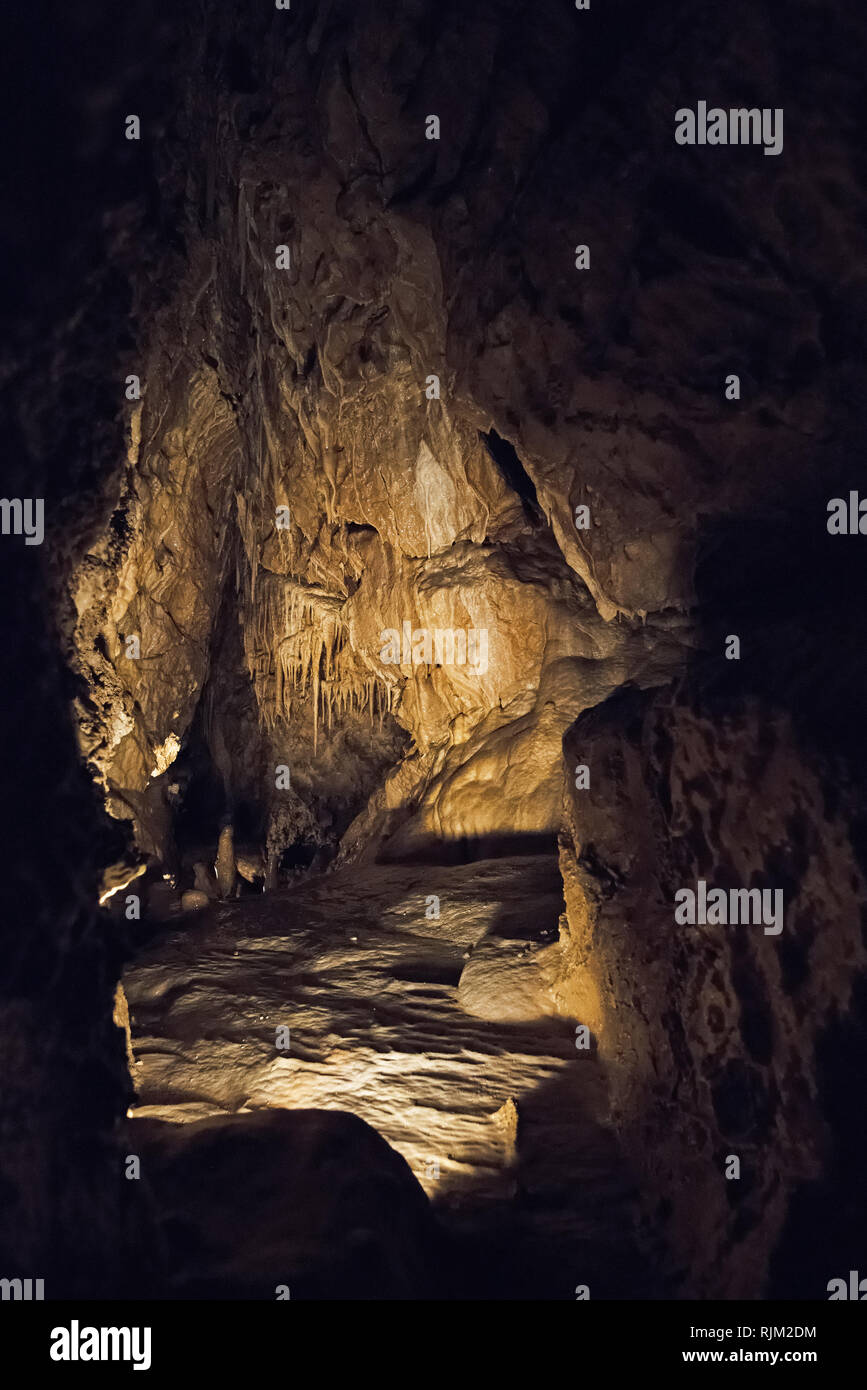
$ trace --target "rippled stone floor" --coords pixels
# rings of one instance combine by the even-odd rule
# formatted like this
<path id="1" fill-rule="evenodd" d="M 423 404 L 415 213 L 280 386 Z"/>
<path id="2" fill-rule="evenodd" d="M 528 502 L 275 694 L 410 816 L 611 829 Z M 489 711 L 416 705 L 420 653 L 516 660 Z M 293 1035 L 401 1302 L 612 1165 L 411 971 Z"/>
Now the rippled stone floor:
<path id="1" fill-rule="evenodd" d="M 574 1048 L 574 1021 L 553 1015 L 547 985 L 558 950 L 557 923 L 562 904 L 556 860 L 543 855 L 451 866 L 409 865 L 341 869 L 288 892 L 221 904 L 150 945 L 126 973 L 139 1101 L 131 1127 L 142 1121 L 190 1122 L 208 1116 L 278 1109 L 348 1110 L 374 1127 L 407 1162 L 460 1250 L 457 1297 L 574 1298 L 576 1285 L 589 1284 L 591 1297 L 654 1296 L 654 1281 L 634 1249 L 634 1194 L 607 1117 L 604 1075 L 597 1058 Z M 429 916 L 433 894 L 439 899 L 439 920 Z"/>

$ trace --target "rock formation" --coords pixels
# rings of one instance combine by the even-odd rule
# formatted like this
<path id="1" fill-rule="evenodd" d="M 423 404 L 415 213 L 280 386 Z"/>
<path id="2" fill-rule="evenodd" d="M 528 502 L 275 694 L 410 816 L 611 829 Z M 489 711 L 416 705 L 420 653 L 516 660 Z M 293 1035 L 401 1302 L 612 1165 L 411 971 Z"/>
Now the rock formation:
<path id="1" fill-rule="evenodd" d="M 666 1289 L 718 1298 L 815 1287 L 802 1254 L 837 1198 L 831 1245 L 842 1270 L 858 1238 L 853 1177 L 863 1147 L 838 1096 L 863 1035 L 865 862 L 861 536 L 828 534 L 825 507 L 857 486 L 867 396 L 861 70 L 867 20 L 855 0 L 806 0 L 594 5 L 488 0 L 464 6 L 344 0 L 284 10 L 180 3 L 158 20 L 111 11 L 117 51 L 39 95 L 59 148 L 35 132 L 29 156 L 45 182 L 16 167 L 21 212 L 2 221 L 14 268 L 1 382 L 12 456 L 5 491 L 46 499 L 46 539 L 38 557 L 15 535 L 1 537 L 10 629 L 4 698 L 14 805 L 0 1026 L 0 1176 L 16 1220 L 7 1262 L 52 1261 L 67 1288 L 110 1287 L 132 1241 L 158 1270 L 156 1227 L 113 1175 L 129 1093 L 122 1034 L 110 1021 L 121 966 L 163 918 L 280 889 L 335 863 L 342 872 L 558 850 L 564 901 L 556 938 L 495 921 L 468 939 L 455 999 L 476 1024 L 552 1020 L 589 1028 L 620 1146 L 638 1176 L 648 1248 L 665 1245 Z M 730 104 L 786 111 L 782 151 L 678 144 L 673 113 L 716 93 Z M 697 884 L 784 892 L 784 932 L 675 921 L 675 895 Z M 382 1289 L 427 1287 L 410 1247 L 429 1232 L 411 1180 L 365 1130 L 372 1170 L 393 1182 L 406 1223 L 381 1258 Z M 79 52 L 109 11 L 89 0 L 79 21 L 67 15 L 49 43 Z M 109 931 L 96 918 L 98 898 L 129 885 L 146 906 L 142 927 L 115 902 Z M 525 1097 L 506 1095 L 508 1143 L 520 1159 Z M 329 1264 L 329 1288 L 357 1289 L 355 1250 Z M 172 1136 L 192 1174 L 210 1129 Z M 48 188 L 77 231 L 49 232 Z M 123 138 L 126 110 L 140 112 L 140 140 Z"/>

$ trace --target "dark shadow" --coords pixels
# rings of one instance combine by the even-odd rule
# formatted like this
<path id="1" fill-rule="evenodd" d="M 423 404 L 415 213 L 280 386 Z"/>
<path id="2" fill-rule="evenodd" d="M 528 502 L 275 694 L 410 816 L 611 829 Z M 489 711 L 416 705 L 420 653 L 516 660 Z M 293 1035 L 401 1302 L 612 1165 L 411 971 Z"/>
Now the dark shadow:
<path id="1" fill-rule="evenodd" d="M 591 1299 L 665 1298 L 670 1293 L 664 1255 L 652 1264 L 637 1242 L 638 1189 L 612 1131 L 599 1120 L 605 1106 L 605 1082 L 601 1067 L 593 1057 L 574 1055 L 574 1069 L 516 1099 L 518 1118 L 514 1160 L 488 1182 L 451 1176 L 441 1184 L 433 1207 L 452 1241 L 458 1284 L 455 1297 L 468 1300 L 575 1301 L 577 1286 L 586 1285 Z"/>
<path id="2" fill-rule="evenodd" d="M 698 710 L 719 726 L 729 712 L 743 715 L 745 700 L 753 699 L 762 711 L 783 713 L 791 722 L 799 749 L 821 782 L 826 816 L 848 821 L 850 839 L 862 872 L 867 872 L 867 814 L 862 809 L 867 766 L 867 655 L 863 616 L 867 608 L 867 536 L 829 534 L 827 527 L 829 498 L 848 498 L 853 482 L 851 462 L 841 444 L 842 462 L 829 465 L 821 484 L 793 490 L 775 510 L 703 521 L 695 579 L 700 645 L 683 677 Z M 771 1259 L 766 1298 L 827 1299 L 827 1281 L 863 1267 L 867 1236 L 863 1184 L 867 1155 L 867 1122 L 858 1099 L 867 1062 L 867 977 L 855 980 L 848 1012 L 834 1017 L 816 1039 L 816 1104 L 824 1132 L 804 1137 L 822 1152 L 823 1173 L 817 1181 L 800 1184 L 790 1196 L 784 1225 Z M 745 1041 L 755 1061 L 772 1063 L 773 1018 L 766 1001 L 753 999 L 749 978 L 737 978 L 737 961 L 733 982 L 741 1007 Z M 792 902 L 807 858 L 806 829 L 795 817 L 790 825 L 790 841 L 768 858 L 768 872 Z M 810 971 L 810 932 L 780 941 L 782 988 L 795 995 Z M 625 736 L 635 715 L 640 725 L 644 696 L 620 691 Z M 726 640 L 733 634 L 740 638 L 741 660 L 725 659 Z M 867 909 L 862 909 L 862 935 L 867 941 Z"/>
<path id="3" fill-rule="evenodd" d="M 411 983 L 457 986 L 463 967 L 463 961 L 452 964 L 446 963 L 438 958 L 420 957 L 414 960 L 410 959 L 403 960 L 390 971 L 393 978 Z"/>
<path id="4" fill-rule="evenodd" d="M 546 520 L 539 504 L 535 486 L 521 462 L 513 445 L 492 429 L 488 433 L 480 432 L 480 438 L 505 483 L 521 500 L 526 520 L 535 527 L 547 525 Z"/>
<path id="5" fill-rule="evenodd" d="M 749 694 L 787 710 L 805 741 L 827 755 L 840 756 L 863 773 L 867 770 L 864 710 L 867 691 L 867 648 L 863 636 L 863 615 L 867 607 L 867 537 L 829 535 L 827 501 L 834 496 L 848 497 L 849 485 L 828 479 L 826 485 L 801 499 L 797 511 L 781 506 L 778 512 L 705 521 L 700 538 L 696 578 L 696 598 L 704 655 L 695 658 L 692 672 L 713 693 L 718 705 L 726 695 L 739 701 Z M 741 660 L 725 660 L 725 640 L 731 633 L 740 637 Z"/>
<path id="6" fill-rule="evenodd" d="M 867 975 L 857 980 L 849 1015 L 836 1018 L 820 1038 L 817 1049 L 817 1082 L 822 1108 L 834 1140 L 825 1171 L 820 1181 L 801 1185 L 790 1202 L 786 1221 L 771 1262 L 767 1297 L 783 1299 L 828 1299 L 828 1281 L 835 1277 L 848 1281 L 850 1269 L 858 1270 L 861 1278 L 867 1273 L 867 1204 L 864 1199 L 864 1176 L 867 1171 L 867 1113 L 862 1101 L 864 1077 L 867 1073 Z"/>
<path id="7" fill-rule="evenodd" d="M 377 856 L 378 864 L 417 864 L 460 865 L 487 859 L 498 859 L 532 855 L 557 855 L 557 836 L 553 833 L 521 833 L 447 838 L 431 836 L 414 838 L 406 848 L 386 844 Z"/>
<path id="8" fill-rule="evenodd" d="M 154 1120 L 136 1120 L 133 1135 L 146 1169 L 166 1260 L 167 1277 L 159 1287 L 143 1290 L 143 1296 L 217 1300 L 259 1299 L 398 1300 L 450 1296 L 451 1286 L 447 1246 L 423 1192 L 403 1159 L 367 1124 L 347 1112 L 298 1109 L 216 1117 L 181 1127 Z"/>

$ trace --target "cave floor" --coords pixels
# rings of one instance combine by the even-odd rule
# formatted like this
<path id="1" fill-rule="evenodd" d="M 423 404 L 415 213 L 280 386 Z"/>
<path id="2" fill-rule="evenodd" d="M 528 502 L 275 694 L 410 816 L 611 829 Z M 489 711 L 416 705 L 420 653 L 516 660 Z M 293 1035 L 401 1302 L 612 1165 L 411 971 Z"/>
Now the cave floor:
<path id="1" fill-rule="evenodd" d="M 372 1125 L 408 1162 L 448 1231 L 463 1245 L 463 1273 L 474 1296 L 574 1298 L 576 1285 L 589 1284 L 592 1297 L 661 1297 L 635 1242 L 635 1193 L 611 1127 L 607 1126 L 604 1072 L 597 1059 L 574 1048 L 574 1022 L 550 1015 L 520 1021 L 473 1017 L 459 1003 L 458 979 L 479 940 L 493 936 L 519 957 L 556 942 L 560 895 L 556 860 L 545 855 L 450 866 L 414 865 L 351 867 L 306 881 L 291 891 L 219 904 L 152 943 L 123 977 L 131 1014 L 138 1102 L 132 1120 L 189 1121 L 216 1114 L 277 1108 L 348 1110 Z M 440 898 L 440 920 L 426 918 L 426 902 L 434 894 Z M 288 1052 L 275 1046 L 279 1027 L 290 1029 Z"/>

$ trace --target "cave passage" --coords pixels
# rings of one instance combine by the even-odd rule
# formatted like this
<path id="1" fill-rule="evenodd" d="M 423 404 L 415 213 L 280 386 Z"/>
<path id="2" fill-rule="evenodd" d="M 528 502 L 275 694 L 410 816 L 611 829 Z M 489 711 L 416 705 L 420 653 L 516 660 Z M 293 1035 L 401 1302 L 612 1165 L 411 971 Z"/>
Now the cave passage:
<path id="1" fill-rule="evenodd" d="M 428 1271 L 437 1297 L 570 1299 L 576 1284 L 591 1285 L 600 1297 L 658 1297 L 663 1286 L 635 1245 L 635 1182 L 608 1122 L 605 1076 L 591 1047 L 577 1051 L 575 1024 L 546 1012 L 545 983 L 551 972 L 563 895 L 555 857 L 537 855 L 475 862 L 465 866 L 378 866 L 340 870 L 283 892 L 221 904 L 211 920 L 163 939 L 139 956 L 123 977 L 132 1019 L 133 1077 L 138 1094 L 130 1132 L 137 1148 L 173 1151 L 172 1136 L 189 1123 L 220 1115 L 257 1116 L 279 1109 L 347 1111 L 367 1122 L 405 1159 L 432 1202 L 447 1239 Z M 190 1209 L 165 1211 L 176 1294 L 263 1297 L 288 1274 L 298 1297 L 315 1291 L 302 1249 L 275 1251 L 243 1237 L 242 1228 L 268 1227 L 278 1195 L 266 1166 L 240 1198 L 224 1183 L 225 1223 L 195 1194 Z M 332 1180 L 350 1189 L 359 1178 L 349 1149 Z M 208 1157 L 213 1180 L 232 1158 L 217 1144 Z M 168 1186 L 175 1204 L 184 1189 L 176 1173 Z M 425 915 L 434 900 L 442 904 L 438 921 Z M 221 1236 L 216 1250 L 208 1233 L 215 1221 Z M 413 1289 L 387 1287 L 384 1292 L 403 1297 Z"/>
<path id="2" fill-rule="evenodd" d="M 38 1279 L 59 1299 L 546 1299 L 602 1306 L 608 1298 L 739 1305 L 779 1296 L 824 1302 L 867 1298 L 867 1131 L 861 1097 L 867 1058 L 867 502 L 867 259 L 863 135 L 867 9 L 862 0 L 663 0 L 267 1 L 79 2 L 19 10 L 8 36 L 6 171 L 14 188 L 0 206 L 2 463 L 0 724 L 7 777 L 0 908 L 0 1296 Z"/>

